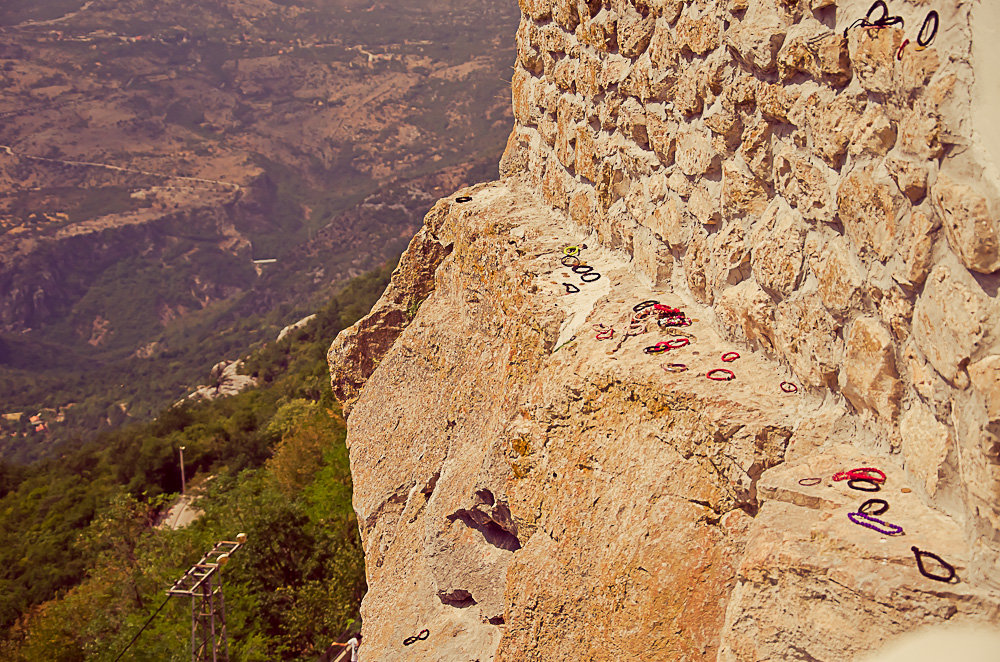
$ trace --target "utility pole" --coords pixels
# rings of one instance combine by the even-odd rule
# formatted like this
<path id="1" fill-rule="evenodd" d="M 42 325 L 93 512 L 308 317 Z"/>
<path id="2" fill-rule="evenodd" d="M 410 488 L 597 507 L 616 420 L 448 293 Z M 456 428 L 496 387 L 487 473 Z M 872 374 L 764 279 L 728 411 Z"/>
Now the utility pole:
<path id="1" fill-rule="evenodd" d="M 185 471 L 183 453 L 186 447 L 181 445 L 179 449 L 180 457 L 180 466 L 182 486 L 181 493 L 182 497 L 185 493 Z"/>
<path id="2" fill-rule="evenodd" d="M 221 584 L 221 570 L 229 560 L 230 556 L 246 542 L 247 536 L 240 532 L 234 541 L 220 541 L 167 590 L 167 596 L 188 596 L 192 599 L 191 662 L 229 662 L 224 602 Z"/>

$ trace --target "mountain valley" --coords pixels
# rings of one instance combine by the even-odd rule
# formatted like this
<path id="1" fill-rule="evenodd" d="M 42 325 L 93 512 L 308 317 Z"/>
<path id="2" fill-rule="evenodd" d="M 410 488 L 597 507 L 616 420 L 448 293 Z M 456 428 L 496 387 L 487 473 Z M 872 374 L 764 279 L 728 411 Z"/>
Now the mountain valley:
<path id="1" fill-rule="evenodd" d="M 273 339 L 278 329 L 310 313 L 347 280 L 398 257 L 434 200 L 466 184 L 491 177 L 512 122 L 508 90 L 516 4 L 410 1 L 401 6 L 343 0 L 110 2 L 8 2 L 0 12 L 0 291 L 0 402 L 0 454 L 22 461 L 49 454 L 63 442 L 133 418 L 145 418 L 177 398 L 216 362 Z M 29 421 L 45 407 L 65 411 L 64 423 Z"/>

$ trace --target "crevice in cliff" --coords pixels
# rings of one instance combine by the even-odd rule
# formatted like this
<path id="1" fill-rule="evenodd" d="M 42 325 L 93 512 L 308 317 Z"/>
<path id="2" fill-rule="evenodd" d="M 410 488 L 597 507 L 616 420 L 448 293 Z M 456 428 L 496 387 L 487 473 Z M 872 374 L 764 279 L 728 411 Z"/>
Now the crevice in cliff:
<path id="1" fill-rule="evenodd" d="M 435 488 L 440 477 L 440 471 L 435 471 L 431 476 L 421 491 L 425 498 L 429 499 L 433 492 Z"/>
<path id="2" fill-rule="evenodd" d="M 437 595 L 442 604 L 458 608 L 466 608 L 477 604 L 471 593 L 463 589 L 454 589 L 450 591 L 439 591 Z"/>
<path id="3" fill-rule="evenodd" d="M 402 511 L 402 506 L 406 503 L 411 486 L 403 485 L 396 489 L 391 496 L 376 507 L 371 514 L 364 518 L 364 530 L 371 530 L 386 511 L 393 512 L 397 515 Z"/>
<path id="4" fill-rule="evenodd" d="M 512 552 L 521 549 L 521 544 L 518 537 L 495 519 L 510 520 L 509 510 L 502 503 L 494 507 L 494 517 L 479 510 L 471 509 L 461 509 L 446 518 L 451 522 L 458 520 L 481 533 L 486 541 L 497 548 Z"/>
<path id="5" fill-rule="evenodd" d="M 797 646 L 792 646 L 790 652 L 795 653 L 795 659 L 804 661 L 805 662 L 819 662 L 819 658 L 815 657 L 806 651 L 803 647 Z"/>
<path id="6" fill-rule="evenodd" d="M 490 490 L 486 489 L 481 489 L 476 492 L 476 496 L 484 503 L 488 506 L 494 506 L 495 502 L 495 498 L 493 494 Z"/>

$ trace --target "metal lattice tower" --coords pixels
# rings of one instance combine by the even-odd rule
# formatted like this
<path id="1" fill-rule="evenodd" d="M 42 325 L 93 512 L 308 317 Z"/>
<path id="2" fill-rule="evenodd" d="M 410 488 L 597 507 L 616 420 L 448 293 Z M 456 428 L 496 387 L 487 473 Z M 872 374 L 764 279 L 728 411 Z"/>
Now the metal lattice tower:
<path id="1" fill-rule="evenodd" d="M 189 596 L 192 601 L 192 619 L 191 644 L 192 662 L 229 662 L 226 632 L 225 612 L 220 570 L 228 561 L 230 556 L 246 542 L 246 535 L 239 534 L 236 541 L 220 541 L 182 576 L 166 593 L 170 596 Z"/>

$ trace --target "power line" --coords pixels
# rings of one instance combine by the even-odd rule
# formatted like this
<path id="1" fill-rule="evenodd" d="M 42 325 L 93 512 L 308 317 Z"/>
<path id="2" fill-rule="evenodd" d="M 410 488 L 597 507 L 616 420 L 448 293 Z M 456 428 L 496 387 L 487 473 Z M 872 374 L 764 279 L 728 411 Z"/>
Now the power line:
<path id="1" fill-rule="evenodd" d="M 148 626 L 167 603 L 171 597 L 169 594 L 164 601 L 149 618 L 128 644 L 118 655 L 113 662 L 118 662 L 125 653 L 136 641 L 142 633 Z"/>

